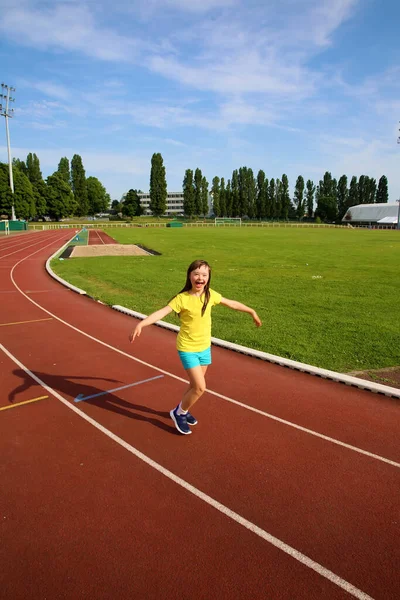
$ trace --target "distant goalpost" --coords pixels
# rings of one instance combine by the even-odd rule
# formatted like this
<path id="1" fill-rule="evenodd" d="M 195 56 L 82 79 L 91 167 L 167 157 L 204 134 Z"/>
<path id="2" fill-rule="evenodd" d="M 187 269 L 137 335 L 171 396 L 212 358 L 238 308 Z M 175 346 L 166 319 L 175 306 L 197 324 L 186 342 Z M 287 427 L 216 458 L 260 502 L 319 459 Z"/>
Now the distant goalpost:
<path id="1" fill-rule="evenodd" d="M 231 217 L 231 218 L 224 217 L 220 217 L 220 218 L 216 217 L 215 220 L 215 226 L 221 226 L 228 225 L 241 226 L 242 220 L 242 219 L 238 217 L 236 218 Z"/>
<path id="2" fill-rule="evenodd" d="M 7 220 L 1 220 L 0 223 L 0 232 L 5 232 L 5 235 L 9 235 L 10 230 L 9 229 L 9 221 Z"/>

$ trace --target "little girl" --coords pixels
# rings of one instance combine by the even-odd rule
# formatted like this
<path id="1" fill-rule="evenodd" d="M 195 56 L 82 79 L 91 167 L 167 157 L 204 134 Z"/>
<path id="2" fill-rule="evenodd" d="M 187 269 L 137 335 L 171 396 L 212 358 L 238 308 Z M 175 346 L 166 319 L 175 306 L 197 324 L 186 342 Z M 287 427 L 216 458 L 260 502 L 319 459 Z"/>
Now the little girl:
<path id="1" fill-rule="evenodd" d="M 223 298 L 218 292 L 210 289 L 211 269 L 208 263 L 203 260 L 196 260 L 190 264 L 187 273 L 186 283 L 183 289 L 169 301 L 168 305 L 150 315 L 138 324 L 129 337 L 131 343 L 140 335 L 143 328 L 152 324 L 174 311 L 179 315 L 181 324 L 177 339 L 177 350 L 184 368 L 188 374 L 190 384 L 178 406 L 170 411 L 170 415 L 178 431 L 185 435 L 192 434 L 189 425 L 196 425 L 198 420 L 188 411 L 202 395 L 206 390 L 205 375 L 208 367 L 211 363 L 211 310 L 214 305 L 221 304 L 235 310 L 249 313 L 257 327 L 261 326 L 261 322 L 255 310 L 239 302 Z"/>

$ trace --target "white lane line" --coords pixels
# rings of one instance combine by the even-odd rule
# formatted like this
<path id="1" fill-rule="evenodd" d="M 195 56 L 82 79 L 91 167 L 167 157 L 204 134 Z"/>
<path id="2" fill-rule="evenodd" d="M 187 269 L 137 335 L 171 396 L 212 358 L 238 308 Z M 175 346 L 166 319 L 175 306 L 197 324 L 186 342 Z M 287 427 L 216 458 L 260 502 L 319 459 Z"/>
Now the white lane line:
<path id="1" fill-rule="evenodd" d="M 97 230 L 96 229 L 96 233 L 100 240 L 103 245 L 105 244 L 105 243 L 100 235 L 99 231 Z"/>
<path id="2" fill-rule="evenodd" d="M 296 424 L 233 399 L 207 388 L 206 392 L 217 397 L 255 413 L 308 434 L 346 449 L 390 465 L 400 469 L 400 463 L 391 460 L 381 456 L 362 449 Z M 53 313 L 44 308 L 21 290 L 15 281 L 13 275 L 14 269 L 22 262 L 40 250 L 38 250 L 15 264 L 10 273 L 11 280 L 16 289 L 32 303 L 40 309 L 73 330 L 103 346 L 128 358 L 184 383 L 189 384 L 188 380 L 150 364 L 127 353 L 96 338 L 65 321 Z"/>
<path id="3" fill-rule="evenodd" d="M 19 368 L 23 370 L 46 390 L 60 401 L 67 407 L 104 434 L 124 448 L 136 457 L 169 479 L 226 516 L 285 553 L 339 587 L 343 589 L 354 597 L 360 600 L 373 600 L 372 597 L 302 553 L 235 512 L 189 483 L 144 454 L 121 438 L 81 411 L 44 382 L 27 368 L 0 343 L 0 348 Z"/>
<path id="4" fill-rule="evenodd" d="M 2 259 L 17 253 L 27 249 L 28 248 L 35 246 L 36 246 L 42 242 L 42 240 L 40 240 L 40 241 L 33 244 L 31 244 L 27 246 L 25 245 L 19 249 L 6 255 L 0 256 L 0 259 Z M 53 241 L 55 241 L 56 240 L 58 236 L 56 237 L 54 237 Z"/>

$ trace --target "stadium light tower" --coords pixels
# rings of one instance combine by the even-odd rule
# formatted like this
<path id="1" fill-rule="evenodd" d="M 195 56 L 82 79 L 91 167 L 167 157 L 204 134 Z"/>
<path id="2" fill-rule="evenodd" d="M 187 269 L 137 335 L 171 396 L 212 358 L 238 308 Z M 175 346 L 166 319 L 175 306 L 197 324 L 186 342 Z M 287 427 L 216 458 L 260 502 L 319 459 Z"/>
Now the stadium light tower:
<path id="1" fill-rule="evenodd" d="M 2 90 L 3 94 L 0 94 L 0 115 L 5 117 L 6 127 L 7 146 L 8 152 L 9 172 L 10 186 L 12 194 L 12 215 L 11 220 L 16 220 L 14 202 L 14 187 L 12 165 L 11 153 L 10 146 L 10 139 L 9 132 L 8 119 L 12 117 L 15 109 L 9 109 L 9 103 L 14 101 L 15 99 L 10 96 L 10 92 L 14 92 L 15 88 L 8 86 L 7 84 L 1 83 Z M 3 107 L 2 101 L 5 101 L 5 107 Z"/>

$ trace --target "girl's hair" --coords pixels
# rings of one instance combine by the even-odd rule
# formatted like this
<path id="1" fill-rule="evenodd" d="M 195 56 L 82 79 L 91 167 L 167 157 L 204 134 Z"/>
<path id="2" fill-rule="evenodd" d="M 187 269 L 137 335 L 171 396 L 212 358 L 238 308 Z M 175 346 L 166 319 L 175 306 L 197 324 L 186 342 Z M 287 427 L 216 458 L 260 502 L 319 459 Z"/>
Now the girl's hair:
<path id="1" fill-rule="evenodd" d="M 192 290 L 192 284 L 190 280 L 190 274 L 195 270 L 203 266 L 207 267 L 209 271 L 209 275 L 208 280 L 204 288 L 204 298 L 203 305 L 201 313 L 203 317 L 210 298 L 210 290 L 211 272 L 211 268 L 209 264 L 204 260 L 194 260 L 189 266 L 187 272 L 187 276 L 185 285 L 181 291 L 177 294 Z"/>

